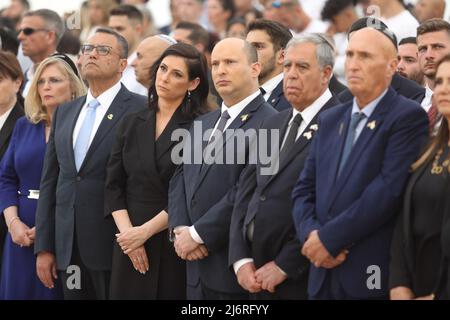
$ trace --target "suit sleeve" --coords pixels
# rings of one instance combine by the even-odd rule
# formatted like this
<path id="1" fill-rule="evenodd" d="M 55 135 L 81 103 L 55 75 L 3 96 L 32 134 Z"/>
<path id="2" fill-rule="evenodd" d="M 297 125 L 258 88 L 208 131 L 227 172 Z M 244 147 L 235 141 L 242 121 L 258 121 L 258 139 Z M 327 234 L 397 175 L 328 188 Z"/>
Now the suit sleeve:
<path id="1" fill-rule="evenodd" d="M 398 209 L 398 204 L 401 200 L 408 175 L 410 164 L 418 157 L 422 141 L 428 137 L 428 123 L 426 115 L 423 109 L 416 109 L 399 118 L 391 130 L 391 134 L 387 142 L 381 171 L 365 189 L 360 197 L 345 210 L 326 223 L 319 231 L 319 237 L 326 248 L 333 256 L 337 256 L 341 250 L 345 249 L 372 233 L 393 218 Z"/>
<path id="2" fill-rule="evenodd" d="M 305 259 L 307 258 L 301 254 L 301 245 L 297 238 L 296 238 L 295 234 L 292 234 L 291 240 L 285 243 L 275 259 L 275 263 L 286 273 L 287 273 L 289 278 L 297 279 L 299 277 L 309 270 L 309 260 Z"/>
<path id="3" fill-rule="evenodd" d="M 229 238 L 229 265 L 231 268 L 236 261 L 243 259 L 252 257 L 251 251 L 244 236 L 243 231 L 244 223 L 249 203 L 257 185 L 256 176 L 256 165 L 248 165 L 239 178 L 240 181 L 237 188 L 237 193 L 231 218 Z"/>
<path id="4" fill-rule="evenodd" d="M 18 206 L 18 198 L 19 178 L 18 178 L 14 163 L 15 161 L 15 150 L 17 143 L 17 136 L 20 129 L 20 122 L 18 122 L 15 127 L 12 134 L 7 150 L 4 155 L 0 164 L 0 215 L 3 214 L 3 210 L 11 206 Z"/>
<path id="5" fill-rule="evenodd" d="M 298 240 L 302 243 L 306 241 L 311 231 L 321 228 L 321 226 L 317 218 L 315 205 L 316 199 L 316 186 L 315 182 L 316 174 L 316 158 L 317 149 L 320 139 L 320 115 L 318 120 L 319 128 L 311 143 L 310 152 L 305 162 L 304 168 L 300 174 L 299 178 L 293 189 L 292 195 L 293 201 L 293 210 L 292 212 L 294 225 L 296 230 Z"/>
<path id="6" fill-rule="evenodd" d="M 126 194 L 126 186 L 127 176 L 123 164 L 122 153 L 126 137 L 124 134 L 124 126 L 126 117 L 122 122 L 117 131 L 115 140 L 113 144 L 110 157 L 107 166 L 107 172 L 105 186 L 105 200 L 104 205 L 105 209 L 104 213 L 106 217 L 110 216 L 112 212 L 123 209 L 127 209 Z"/>
<path id="7" fill-rule="evenodd" d="M 42 175 L 40 185 L 40 193 L 36 213 L 36 235 L 34 247 L 34 253 L 37 254 L 42 251 L 55 252 L 55 216 L 56 196 L 57 182 L 59 174 L 59 163 L 57 157 L 55 145 L 55 132 L 58 119 L 59 109 L 56 109 L 53 116 L 52 126 L 46 150 Z"/>
<path id="8" fill-rule="evenodd" d="M 172 229 L 178 226 L 191 226 L 191 224 L 186 204 L 186 193 L 185 189 L 183 169 L 183 165 L 177 166 L 177 168 L 173 176 L 170 181 L 169 186 L 168 214 L 169 222 L 169 228 Z"/>
<path id="9" fill-rule="evenodd" d="M 400 214 L 397 221 L 391 245 L 391 255 L 389 273 L 389 287 L 390 289 L 401 286 L 407 287 L 412 289 L 412 282 L 411 275 L 407 266 L 405 254 L 406 254 L 406 249 L 403 244 L 404 234 L 403 214 Z"/>

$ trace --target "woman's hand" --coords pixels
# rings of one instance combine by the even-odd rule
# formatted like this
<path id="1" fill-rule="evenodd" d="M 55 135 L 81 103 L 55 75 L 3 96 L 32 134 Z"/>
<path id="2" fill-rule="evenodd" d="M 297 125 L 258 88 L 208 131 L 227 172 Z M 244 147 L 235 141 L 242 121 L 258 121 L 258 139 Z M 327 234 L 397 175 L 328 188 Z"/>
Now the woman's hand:
<path id="1" fill-rule="evenodd" d="M 145 274 L 149 269 L 149 264 L 147 255 L 144 246 L 141 246 L 136 249 L 130 252 L 128 255 L 135 269 L 136 270 L 140 272 L 141 274 Z"/>
<path id="2" fill-rule="evenodd" d="M 390 299 L 393 300 L 411 300 L 415 298 L 415 296 L 411 289 L 407 287 L 403 286 L 399 286 L 399 287 L 392 288 L 390 291 Z"/>
<path id="3" fill-rule="evenodd" d="M 127 229 L 123 232 L 116 234 L 117 241 L 123 252 L 128 255 L 134 250 L 143 245 L 150 237 L 146 229 L 142 225 L 137 227 L 132 227 Z"/>
<path id="4" fill-rule="evenodd" d="M 34 241 L 30 239 L 28 235 L 30 228 L 19 219 L 15 219 L 15 221 L 12 221 L 9 227 L 9 231 L 11 235 L 12 239 L 13 242 L 18 245 L 22 247 L 25 246 L 25 247 L 29 247 L 33 242 Z"/>

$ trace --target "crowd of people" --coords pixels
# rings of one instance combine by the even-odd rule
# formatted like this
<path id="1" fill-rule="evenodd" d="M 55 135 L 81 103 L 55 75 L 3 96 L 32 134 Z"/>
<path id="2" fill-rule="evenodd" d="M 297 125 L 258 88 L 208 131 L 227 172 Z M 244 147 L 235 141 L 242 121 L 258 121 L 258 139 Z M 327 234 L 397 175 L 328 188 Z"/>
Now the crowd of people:
<path id="1" fill-rule="evenodd" d="M 450 299 L 450 183 L 450 23 L 444 19 L 445 0 L 418 0 L 413 7 L 400 0 L 170 0 L 171 24 L 157 29 L 144 0 L 86 0 L 80 9 L 81 26 L 69 28 L 70 12 L 62 17 L 50 9 L 31 10 L 28 0 L 14 0 L 0 12 L 0 299 L 84 300 L 89 299 L 237 300 Z"/>

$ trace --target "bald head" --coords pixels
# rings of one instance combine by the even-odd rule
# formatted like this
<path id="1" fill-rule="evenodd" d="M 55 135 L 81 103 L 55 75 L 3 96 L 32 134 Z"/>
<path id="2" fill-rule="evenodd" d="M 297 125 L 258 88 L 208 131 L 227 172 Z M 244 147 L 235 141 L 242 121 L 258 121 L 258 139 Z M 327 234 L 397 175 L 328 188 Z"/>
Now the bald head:
<path id="1" fill-rule="evenodd" d="M 445 7 L 445 0 L 419 0 L 416 4 L 414 8 L 414 13 L 417 19 L 420 23 L 433 18 L 438 18 L 442 19 L 444 17 Z"/>
<path id="2" fill-rule="evenodd" d="M 362 107 L 379 96 L 382 92 L 388 88 L 390 84 L 397 67 L 397 52 L 393 43 L 382 33 L 372 28 L 365 28 L 360 30 L 353 32 L 349 39 L 349 42 L 346 53 L 345 71 L 349 89 L 357 99 L 359 106 Z"/>
<path id="3" fill-rule="evenodd" d="M 211 55 L 212 77 L 217 90 L 227 106 L 232 106 L 253 93 L 258 90 L 258 77 L 261 69 L 257 59 L 256 49 L 251 44 L 244 40 L 236 38 L 228 38 L 217 43 L 213 50 Z"/>
<path id="4" fill-rule="evenodd" d="M 173 44 L 174 42 L 167 38 L 157 35 L 155 36 L 152 36 L 145 39 L 138 45 L 136 52 L 137 52 L 137 56 L 133 62 L 132 61 L 132 65 L 135 69 L 135 72 L 137 81 L 144 85 L 145 87 L 149 88 L 150 84 L 150 69 L 153 64 L 169 46 Z"/>

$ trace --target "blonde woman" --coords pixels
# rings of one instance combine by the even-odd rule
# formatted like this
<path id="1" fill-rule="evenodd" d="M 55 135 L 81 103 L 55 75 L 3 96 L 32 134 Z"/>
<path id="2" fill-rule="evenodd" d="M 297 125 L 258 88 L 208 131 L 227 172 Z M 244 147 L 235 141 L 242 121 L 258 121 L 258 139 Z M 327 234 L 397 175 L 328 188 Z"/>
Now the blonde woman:
<path id="1" fill-rule="evenodd" d="M 0 282 L 0 300 L 7 299 L 57 299 L 62 297 L 62 292 L 60 286 L 52 290 L 45 288 L 36 275 L 36 261 L 33 251 L 33 244 L 35 236 L 35 215 L 44 156 L 49 135 L 51 119 L 54 112 L 58 106 L 85 94 L 85 88 L 79 77 L 78 72 L 73 62 L 67 56 L 60 54 L 55 54 L 42 62 L 38 68 L 25 101 L 25 117 L 20 118 L 16 123 L 9 146 L 0 165 L 0 213 L 2 212 L 9 231 L 6 237 L 3 258 L 3 265 Z"/>

